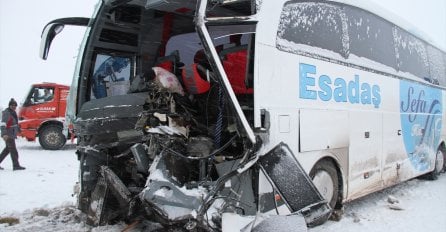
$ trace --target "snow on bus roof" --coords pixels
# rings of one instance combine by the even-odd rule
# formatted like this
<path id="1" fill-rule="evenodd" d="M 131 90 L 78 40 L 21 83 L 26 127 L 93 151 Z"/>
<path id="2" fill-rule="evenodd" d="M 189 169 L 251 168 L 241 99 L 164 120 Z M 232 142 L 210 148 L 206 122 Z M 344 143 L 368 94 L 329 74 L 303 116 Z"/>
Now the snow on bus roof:
<path id="1" fill-rule="evenodd" d="M 329 1 L 341 3 L 361 8 L 385 19 L 399 27 L 418 37 L 420 39 L 438 48 L 444 52 L 446 52 L 446 47 L 442 46 L 439 44 L 433 41 L 431 37 L 425 33 L 403 18 L 374 3 L 370 1 L 346 0 L 327 0 Z"/>

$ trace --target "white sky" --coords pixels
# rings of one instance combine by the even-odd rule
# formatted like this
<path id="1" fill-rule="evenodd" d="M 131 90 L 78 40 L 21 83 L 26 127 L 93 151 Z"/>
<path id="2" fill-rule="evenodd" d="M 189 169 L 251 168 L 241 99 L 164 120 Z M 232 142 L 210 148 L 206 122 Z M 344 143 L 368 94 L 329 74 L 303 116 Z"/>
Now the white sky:
<path id="1" fill-rule="evenodd" d="M 91 0 L 0 0 L 0 104 L 3 108 L 7 107 L 10 98 L 13 97 L 20 103 L 28 92 L 31 84 L 43 82 L 53 82 L 70 85 L 74 70 L 77 53 L 85 28 L 81 27 L 66 27 L 63 32 L 58 35 L 52 43 L 49 56 L 47 61 L 39 59 L 40 39 L 41 33 L 44 26 L 53 19 L 67 17 L 90 17 L 97 1 Z"/>
<path id="2" fill-rule="evenodd" d="M 5 107 L 12 96 L 19 102 L 22 101 L 32 83 L 47 82 L 55 82 L 65 84 L 71 84 L 75 62 L 79 45 L 85 29 L 81 27 L 68 27 L 53 40 L 48 60 L 43 62 L 38 56 L 41 32 L 46 23 L 56 18 L 81 16 L 90 17 L 97 0 L 40 0 L 36 1 L 24 0 L 0 0 L 0 106 Z M 436 43 L 446 49 L 446 0 L 372 0 L 387 10 L 400 16 L 428 35 Z"/>

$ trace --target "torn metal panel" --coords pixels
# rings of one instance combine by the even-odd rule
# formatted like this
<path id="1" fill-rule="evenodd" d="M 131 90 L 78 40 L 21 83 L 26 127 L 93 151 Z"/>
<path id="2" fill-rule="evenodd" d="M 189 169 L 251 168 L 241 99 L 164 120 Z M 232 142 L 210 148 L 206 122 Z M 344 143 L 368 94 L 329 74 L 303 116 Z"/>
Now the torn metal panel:
<path id="1" fill-rule="evenodd" d="M 295 158 L 291 151 L 286 145 L 282 143 L 260 158 L 259 162 L 262 170 L 280 195 L 292 213 L 296 213 L 303 214 L 308 225 L 314 225 L 327 220 L 331 213 L 331 208 L 319 192 L 308 175 Z"/>
<path id="2" fill-rule="evenodd" d="M 108 191 L 108 185 L 104 178 L 100 178 L 97 182 L 95 186 L 94 190 L 91 195 L 91 202 L 88 209 L 87 223 L 93 225 L 102 225 L 106 224 L 107 220 L 105 218 L 104 214 L 105 204 L 104 206 L 105 197 Z"/>
<path id="3" fill-rule="evenodd" d="M 270 216 L 264 216 L 266 218 L 256 219 L 253 227 L 248 230 L 244 230 L 242 231 L 261 232 L 268 232 L 272 231 L 279 232 L 286 232 L 290 231 L 299 232 L 307 232 L 306 222 L 304 217 L 300 215 L 287 215 L 283 216 L 275 215 Z"/>
<path id="4" fill-rule="evenodd" d="M 108 184 L 109 188 L 118 200 L 122 206 L 127 206 L 131 200 L 131 194 L 130 192 L 125 185 L 115 173 L 109 168 L 105 166 L 101 166 L 101 171 L 100 169 L 101 174 L 105 179 Z"/>
<path id="5" fill-rule="evenodd" d="M 137 170 L 147 175 L 149 174 L 148 171 L 150 165 L 150 161 L 148 155 L 147 155 L 145 150 L 144 145 L 140 144 L 134 144 L 130 149 L 133 155 L 137 166 Z"/>

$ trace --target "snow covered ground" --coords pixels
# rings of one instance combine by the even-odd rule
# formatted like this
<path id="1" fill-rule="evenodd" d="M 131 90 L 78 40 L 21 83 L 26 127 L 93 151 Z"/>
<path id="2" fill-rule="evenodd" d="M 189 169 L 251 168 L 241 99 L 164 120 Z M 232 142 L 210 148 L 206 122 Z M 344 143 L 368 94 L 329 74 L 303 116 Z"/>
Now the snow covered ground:
<path id="1" fill-rule="evenodd" d="M 69 143 L 62 151 L 48 151 L 41 149 L 38 143 L 32 143 L 18 138 L 17 143 L 21 164 L 28 169 L 21 171 L 12 171 L 12 165 L 9 156 L 0 164 L 5 170 L 0 171 L 0 221 L 19 219 L 19 223 L 11 226 L 6 223 L 0 224 L 0 231 L 70 231 L 77 232 L 90 231 L 95 232 L 104 231 L 108 232 L 121 231 L 126 228 L 124 224 L 92 228 L 81 222 L 84 215 L 74 208 L 75 199 L 72 195 L 74 185 L 77 180 L 78 162 L 75 153 L 75 146 Z M 308 230 L 311 232 L 332 231 L 340 232 L 359 231 L 414 232 L 423 231 L 446 232 L 446 175 L 442 174 L 438 181 L 431 181 L 415 179 L 349 203 L 345 207 L 345 214 L 339 222 L 330 221 L 320 226 Z M 389 196 L 399 201 L 400 210 L 390 209 L 388 201 Z M 4 142 L 0 142 L 0 149 L 4 149 Z"/>

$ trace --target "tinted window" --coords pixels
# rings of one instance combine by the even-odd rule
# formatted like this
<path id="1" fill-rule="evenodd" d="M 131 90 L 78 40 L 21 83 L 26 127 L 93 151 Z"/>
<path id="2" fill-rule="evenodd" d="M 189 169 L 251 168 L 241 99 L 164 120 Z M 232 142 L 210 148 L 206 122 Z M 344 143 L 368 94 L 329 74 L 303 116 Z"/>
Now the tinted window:
<path id="1" fill-rule="evenodd" d="M 360 57 L 364 57 L 378 62 L 394 68 L 396 69 L 396 61 L 392 30 L 392 24 L 368 12 L 355 8 L 345 7 L 345 13 L 348 18 L 349 49 L 351 54 L 354 54 Z"/>
<path id="2" fill-rule="evenodd" d="M 429 77 L 429 68 L 426 47 L 424 43 L 420 40 L 412 35 L 398 28 L 394 28 L 394 39 L 395 43 L 398 62 L 398 67 L 400 71 L 407 72 L 411 73 L 419 77 L 424 79 Z"/>
<path id="3" fill-rule="evenodd" d="M 107 29 L 103 29 L 100 36 L 99 41 L 104 42 L 113 43 L 117 43 L 125 45 L 136 46 L 138 45 L 138 35 L 133 33 L 129 33 L 121 31 Z"/>
<path id="4" fill-rule="evenodd" d="M 281 17 L 278 34 L 278 45 L 282 48 L 291 46 L 289 42 L 298 44 L 302 44 L 325 49 L 335 52 L 345 57 L 346 52 L 345 51 L 347 46 L 344 46 L 347 42 L 346 36 L 344 36 L 344 31 L 345 25 L 343 25 L 344 20 L 341 19 L 345 17 L 341 7 L 324 3 L 304 2 L 297 3 L 289 2 L 285 4 Z"/>
<path id="5" fill-rule="evenodd" d="M 431 82 L 435 84 L 440 84 L 444 86 L 446 86 L 446 70 L 445 63 L 446 65 L 446 60 L 444 60 L 444 56 L 441 51 L 429 45 L 427 51 L 428 53 L 429 67 Z"/>
<path id="6" fill-rule="evenodd" d="M 140 18 L 141 14 L 141 9 L 140 7 L 132 6 L 121 6 L 113 9 L 111 14 L 107 15 L 112 21 L 119 23 L 126 23 L 139 24 L 141 20 Z"/>

